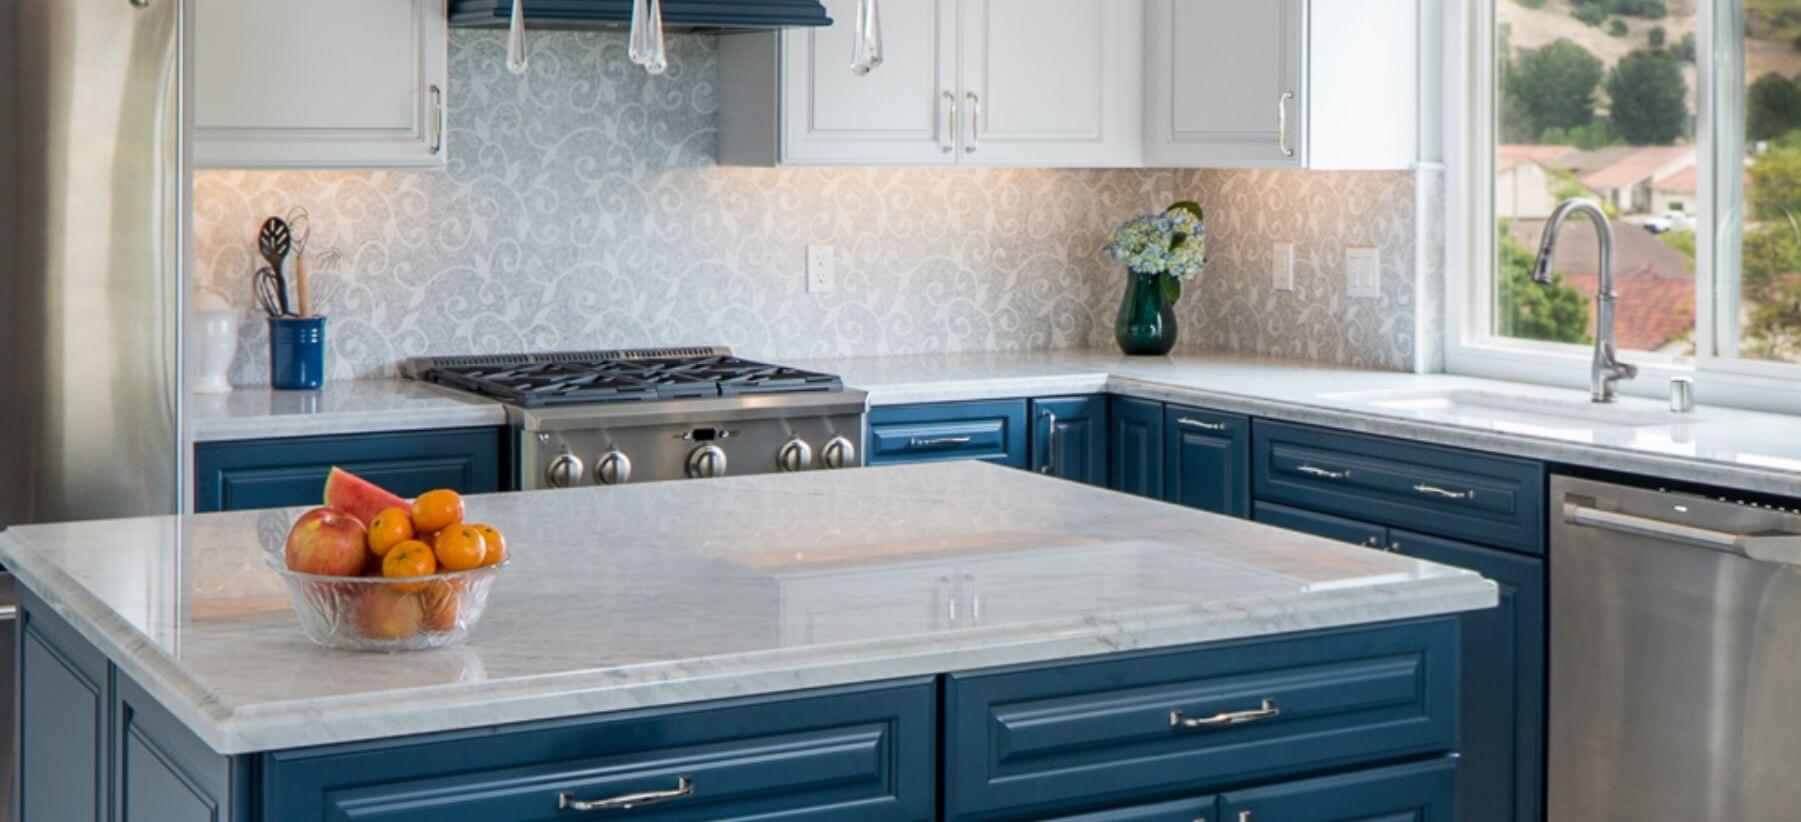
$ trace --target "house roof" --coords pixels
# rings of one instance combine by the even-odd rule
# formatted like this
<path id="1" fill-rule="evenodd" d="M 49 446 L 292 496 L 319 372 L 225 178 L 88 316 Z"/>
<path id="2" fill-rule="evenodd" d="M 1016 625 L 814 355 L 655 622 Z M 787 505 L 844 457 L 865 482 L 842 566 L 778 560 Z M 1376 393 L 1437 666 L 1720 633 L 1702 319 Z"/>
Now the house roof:
<path id="1" fill-rule="evenodd" d="M 1619 297 L 1615 304 L 1615 329 L 1617 345 L 1623 349 L 1649 351 L 1659 350 L 1695 326 L 1695 282 L 1691 279 L 1675 279 L 1641 271 L 1620 272 L 1615 278 L 1615 290 Z M 1593 295 L 1597 282 L 1596 274 L 1565 274 L 1564 281 L 1587 295 Z M 1595 319 L 1592 310 L 1587 331 L 1592 339 L 1595 332 Z"/>
<path id="2" fill-rule="evenodd" d="M 1504 173 L 1528 162 L 1547 167 L 1567 155 L 1574 155 L 1577 151 L 1573 146 L 1561 145 L 1526 145 L 1504 144 L 1497 147 L 1496 166 L 1496 173 Z"/>
<path id="3" fill-rule="evenodd" d="M 1678 193 L 1692 194 L 1696 192 L 1698 187 L 1697 179 L 1698 171 L 1697 166 L 1691 165 L 1675 173 L 1654 182 L 1654 188 L 1659 191 Z"/>
<path id="4" fill-rule="evenodd" d="M 1594 160 L 1612 160 L 1585 173 L 1578 167 L 1579 182 L 1587 188 L 1597 191 L 1613 191 L 1647 181 L 1670 166 L 1684 160 L 1693 165 L 1696 152 L 1694 146 L 1653 146 L 1647 147 L 1604 149 L 1595 153 Z"/>

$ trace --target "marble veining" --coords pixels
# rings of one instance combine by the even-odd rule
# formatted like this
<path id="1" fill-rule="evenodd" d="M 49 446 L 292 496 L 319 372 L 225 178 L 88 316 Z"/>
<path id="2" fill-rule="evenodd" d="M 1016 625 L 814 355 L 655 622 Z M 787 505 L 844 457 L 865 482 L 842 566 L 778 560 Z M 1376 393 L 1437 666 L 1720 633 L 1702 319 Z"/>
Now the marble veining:
<path id="1" fill-rule="evenodd" d="M 263 565 L 264 550 L 279 543 L 295 510 L 23 526 L 0 532 L 0 561 L 217 751 L 236 753 L 651 706 L 1416 617 L 1492 606 L 1496 587 L 1474 573 L 984 464 L 968 462 L 472 497 L 470 515 L 505 530 L 515 555 L 468 644 L 453 649 L 397 655 L 362 654 L 313 646 L 302 637 L 277 576 Z"/>

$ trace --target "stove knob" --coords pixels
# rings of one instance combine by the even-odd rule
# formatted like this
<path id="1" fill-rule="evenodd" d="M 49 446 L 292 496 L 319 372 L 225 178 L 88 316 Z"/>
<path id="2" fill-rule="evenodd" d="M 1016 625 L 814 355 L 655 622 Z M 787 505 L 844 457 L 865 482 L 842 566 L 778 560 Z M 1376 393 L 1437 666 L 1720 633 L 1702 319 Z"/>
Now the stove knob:
<path id="1" fill-rule="evenodd" d="M 707 444 L 696 448 L 689 454 L 686 465 L 687 475 L 691 478 L 710 478 L 724 476 L 727 468 L 727 456 L 724 450 L 717 445 Z"/>
<path id="2" fill-rule="evenodd" d="M 778 467 L 785 472 L 799 472 L 811 468 L 813 463 L 813 454 L 810 445 L 798 437 L 794 437 L 781 447 L 777 456 Z"/>
<path id="3" fill-rule="evenodd" d="M 552 488 L 567 488 L 579 484 L 585 474 L 585 466 L 582 460 L 573 454 L 564 452 L 552 460 L 546 470 L 546 481 Z"/>
<path id="4" fill-rule="evenodd" d="M 841 435 L 833 438 L 825 446 L 822 452 L 823 463 L 828 469 L 839 469 L 856 466 L 857 455 L 856 446 L 848 439 Z"/>
<path id="5" fill-rule="evenodd" d="M 603 485 L 617 485 L 629 482 L 633 467 L 631 459 L 622 451 L 613 449 L 602 456 L 597 462 L 595 472 L 596 481 Z"/>

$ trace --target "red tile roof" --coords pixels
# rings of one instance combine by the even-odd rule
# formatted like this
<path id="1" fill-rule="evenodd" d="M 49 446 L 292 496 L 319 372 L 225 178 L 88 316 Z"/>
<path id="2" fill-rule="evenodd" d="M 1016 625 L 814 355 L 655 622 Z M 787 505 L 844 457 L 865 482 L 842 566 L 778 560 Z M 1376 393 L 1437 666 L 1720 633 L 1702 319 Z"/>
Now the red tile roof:
<path id="1" fill-rule="evenodd" d="M 1691 165 L 1682 170 L 1654 182 L 1654 188 L 1659 191 L 1676 192 L 1691 194 L 1696 193 L 1698 186 L 1697 181 L 1698 167 Z"/>
<path id="2" fill-rule="evenodd" d="M 1496 173 L 1504 173 L 1526 162 L 1531 162 L 1543 166 L 1548 166 L 1556 160 L 1567 155 L 1572 155 L 1577 151 L 1573 146 L 1561 145 L 1522 145 L 1504 144 L 1497 147 L 1496 166 Z"/>
<path id="3" fill-rule="evenodd" d="M 1610 191 L 1630 186 L 1651 177 L 1661 169 L 1680 160 L 1686 155 L 1692 164 L 1696 149 L 1692 146 L 1654 146 L 1638 148 L 1627 152 L 1618 159 L 1581 176 L 1579 180 L 1586 188 L 1598 191 Z"/>
<path id="4" fill-rule="evenodd" d="M 1695 281 L 1661 276 L 1642 270 L 1622 273 L 1616 277 L 1615 290 L 1620 296 L 1615 305 L 1615 329 L 1618 347 L 1631 350 L 1658 350 L 1695 326 Z M 1596 274 L 1565 274 L 1564 281 L 1592 298 L 1597 284 Z M 1595 325 L 1591 302 L 1591 314 L 1588 329 L 1589 336 L 1594 337 Z"/>

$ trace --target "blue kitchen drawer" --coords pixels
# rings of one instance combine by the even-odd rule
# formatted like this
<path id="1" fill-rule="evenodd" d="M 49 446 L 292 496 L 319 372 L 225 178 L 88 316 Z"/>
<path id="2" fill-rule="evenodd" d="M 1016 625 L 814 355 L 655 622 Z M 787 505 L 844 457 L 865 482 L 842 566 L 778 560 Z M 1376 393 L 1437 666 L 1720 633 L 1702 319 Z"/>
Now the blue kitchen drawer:
<path id="1" fill-rule="evenodd" d="M 1255 499 L 1534 554 L 1543 554 L 1545 527 L 1545 468 L 1536 462 L 1261 420 L 1253 426 L 1253 492 Z"/>
<path id="2" fill-rule="evenodd" d="M 509 488 L 504 460 L 506 429 L 497 427 L 468 428 L 196 443 L 194 450 L 196 512 L 226 511 L 320 504 L 325 479 L 333 466 L 340 466 L 396 494 L 409 498 L 432 489 L 447 488 L 464 493 L 489 493 Z"/>
<path id="3" fill-rule="evenodd" d="M 475 820 L 490 822 L 626 815 L 633 819 L 708 820 L 735 818 L 917 820 L 933 818 L 935 802 L 935 685 L 930 679 L 847 688 L 824 694 L 788 695 L 606 716 L 266 754 L 262 758 L 262 818 L 295 822 L 354 819 L 364 822 Z M 626 810 L 585 812 L 563 807 L 565 800 L 592 801 L 650 792 L 661 792 L 667 800 Z"/>
<path id="4" fill-rule="evenodd" d="M 1028 462 L 1027 400 L 1010 400 L 878 407 L 871 410 L 868 417 L 869 435 L 868 464 L 876 465 L 971 459 L 983 460 L 1018 468 L 1027 468 Z"/>
<path id="5" fill-rule="evenodd" d="M 1341 822 L 1349 820 L 1396 822 L 1452 822 L 1459 819 L 1455 793 L 1456 759 L 1443 756 L 1436 759 L 1229 792 L 1220 796 L 1218 819 L 1238 822 Z"/>
<path id="6" fill-rule="evenodd" d="M 1052 813 L 1206 792 L 1227 785 L 1276 781 L 1291 776 L 1452 750 L 1455 741 L 1457 620 L 1440 619 L 1119 656 L 1093 662 L 1021 667 L 948 676 L 944 694 L 944 802 L 949 819 L 1037 818 Z M 1266 709 L 1275 712 L 1260 719 L 1216 727 L 1184 727 L 1175 718 Z"/>

